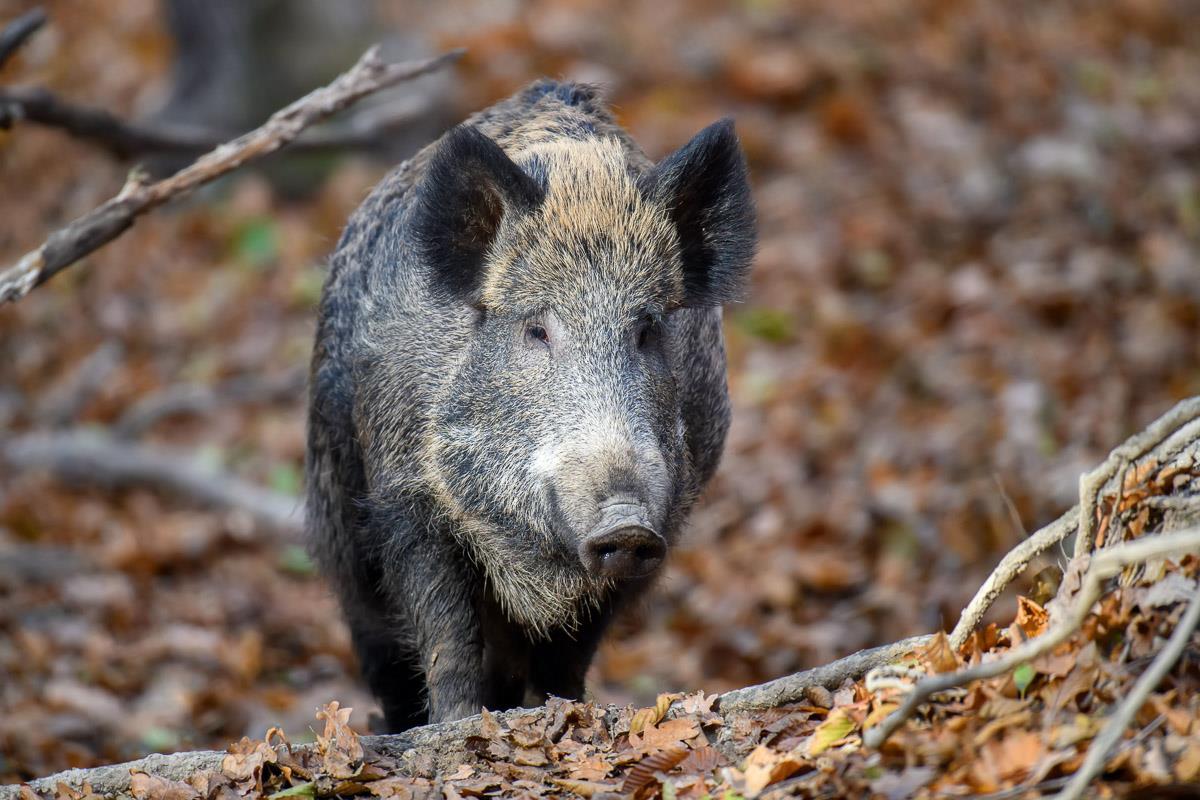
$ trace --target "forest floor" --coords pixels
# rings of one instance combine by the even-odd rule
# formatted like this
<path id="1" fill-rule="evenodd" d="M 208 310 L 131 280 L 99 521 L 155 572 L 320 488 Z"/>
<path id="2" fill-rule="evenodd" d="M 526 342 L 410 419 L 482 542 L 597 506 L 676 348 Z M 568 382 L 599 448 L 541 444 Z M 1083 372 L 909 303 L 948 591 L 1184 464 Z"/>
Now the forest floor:
<path id="1" fill-rule="evenodd" d="M 654 158 L 664 155 L 718 116 L 734 116 L 753 171 L 762 238 L 750 298 L 726 316 L 735 422 L 722 466 L 656 593 L 619 625 L 599 656 L 591 680 L 597 702 L 648 706 L 664 691 L 717 693 L 827 662 L 863 647 L 948 628 L 1003 552 L 1077 501 L 1077 476 L 1178 399 L 1200 393 L 1200 36 L 1194 4 L 1124 0 L 1104 4 L 663 2 L 521 4 L 445 2 L 419 15 L 385 11 L 439 45 L 470 47 L 454 98 L 460 117 L 545 74 L 604 82 L 620 119 Z M 156 752 L 217 748 L 278 725 L 293 744 L 315 740 L 313 710 L 335 700 L 355 714 L 336 724 L 364 733 L 374 704 L 359 685 L 338 609 L 298 542 L 264 534 L 249 519 L 148 490 L 102 491 L 0 466 L 0 784 Z M 159 213 L 16 305 L 0 308 L 0 431 L 101 430 L 194 455 L 252 483 L 298 493 L 303 455 L 304 380 L 324 262 L 350 212 L 388 167 L 362 155 L 324 162 L 328 178 L 307 196 L 287 197 L 260 173 L 240 174 L 183 206 Z M 1080 638 L 1070 658 L 1093 682 L 1045 720 L 1040 704 L 1076 672 L 1052 663 L 1021 690 L 997 680 L 974 686 L 938 731 L 872 757 L 851 743 L 878 707 L 857 688 L 727 725 L 764 747 L 749 763 L 697 762 L 695 730 L 716 731 L 702 704 L 650 730 L 689 748 L 671 792 L 751 791 L 748 774 L 798 781 L 818 770 L 825 790 L 900 796 L 943 779 L 978 792 L 1037 785 L 1072 766 L 1045 760 L 1088 739 L 1091 721 L 1064 728 L 1062 713 L 1088 715 L 1121 692 L 1132 676 Z M 156 108 L 167 88 L 170 45 L 152 0 L 114 4 L 46 3 L 53 23 L 0 72 L 0 83 L 34 83 L 135 118 Z M 11 263 L 53 229 L 117 192 L 130 165 L 57 133 L 19 125 L 0 135 L 0 264 Z M 624 784 L 646 736 L 599 734 L 589 707 L 572 708 L 570 733 L 490 731 L 497 747 L 540 747 L 553 778 Z M 1186 780 L 1195 762 L 1195 659 L 1180 667 L 1152 732 L 1128 752 L 1128 782 Z M 1142 606 L 1133 586 L 1100 609 L 1104 627 L 1150 643 L 1182 612 L 1180 603 Z M 211 389 L 217 399 L 130 432 L 129 409 L 181 386 Z M 1007 648 L 1037 613 L 1008 594 L 990 619 L 1002 625 L 952 659 Z M 486 756 L 445 784 L 464 796 L 483 793 L 497 771 Z M 991 703 L 1000 720 L 1028 715 L 1009 731 L 974 713 Z M 0 0 L 0 20 L 32 4 Z M 800 746 L 822 766 L 787 761 Z M 1177 567 L 1183 581 L 1196 578 L 1195 560 Z"/>

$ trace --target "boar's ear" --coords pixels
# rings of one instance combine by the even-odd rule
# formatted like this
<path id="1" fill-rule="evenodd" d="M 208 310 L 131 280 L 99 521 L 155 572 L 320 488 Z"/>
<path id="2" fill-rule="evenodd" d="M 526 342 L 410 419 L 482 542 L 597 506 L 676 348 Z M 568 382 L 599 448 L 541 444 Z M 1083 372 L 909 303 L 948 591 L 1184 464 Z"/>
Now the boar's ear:
<path id="1" fill-rule="evenodd" d="M 682 259 L 685 306 L 711 306 L 738 299 L 754 253 L 755 243 L 755 212 L 750 192 L 746 162 L 730 119 L 723 119 L 700 132 L 686 145 L 660 162 L 642 177 L 640 182 L 647 195 L 665 205 L 678 232 Z"/>
<path id="2" fill-rule="evenodd" d="M 484 260 L 497 235 L 505 215 L 532 210 L 541 202 L 544 193 L 539 184 L 510 159 L 497 144 L 474 127 L 461 124 L 444 135 L 429 163 L 421 188 L 413 225 L 419 248 L 429 267 L 434 291 L 454 300 L 474 305 L 484 278 Z"/>

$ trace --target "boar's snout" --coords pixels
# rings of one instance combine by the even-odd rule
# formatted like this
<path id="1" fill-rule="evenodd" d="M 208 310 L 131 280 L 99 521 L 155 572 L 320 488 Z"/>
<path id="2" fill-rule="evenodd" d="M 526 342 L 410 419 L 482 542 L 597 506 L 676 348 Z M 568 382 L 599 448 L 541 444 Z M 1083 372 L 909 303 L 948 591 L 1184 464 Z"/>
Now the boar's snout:
<path id="1" fill-rule="evenodd" d="M 579 556 L 586 569 L 597 578 L 630 579 L 648 576 L 660 566 L 666 554 L 666 543 L 662 536 L 649 527 L 645 509 L 639 504 L 624 502 L 604 504 L 600 521 L 579 545 Z"/>

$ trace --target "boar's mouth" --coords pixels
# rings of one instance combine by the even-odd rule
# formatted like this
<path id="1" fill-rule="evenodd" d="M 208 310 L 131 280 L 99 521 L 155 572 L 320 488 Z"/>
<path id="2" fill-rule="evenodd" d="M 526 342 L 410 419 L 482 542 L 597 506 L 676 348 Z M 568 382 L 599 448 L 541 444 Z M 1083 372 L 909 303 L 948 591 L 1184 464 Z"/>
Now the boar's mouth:
<path id="1" fill-rule="evenodd" d="M 656 571 L 665 558 L 667 546 L 664 538 L 649 525 L 646 511 L 640 504 L 628 502 L 612 502 L 602 507 L 601 519 L 579 544 L 578 554 L 586 570 L 596 578 L 622 580 L 646 577 Z"/>

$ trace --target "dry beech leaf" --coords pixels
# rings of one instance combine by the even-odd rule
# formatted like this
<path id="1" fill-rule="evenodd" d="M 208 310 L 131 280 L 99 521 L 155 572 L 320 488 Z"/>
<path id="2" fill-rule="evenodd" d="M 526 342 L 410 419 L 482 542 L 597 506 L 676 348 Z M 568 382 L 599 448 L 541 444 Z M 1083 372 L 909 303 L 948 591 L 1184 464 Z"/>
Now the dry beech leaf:
<path id="1" fill-rule="evenodd" d="M 1017 616 L 1013 625 L 1021 631 L 1025 639 L 1030 639 L 1044 634 L 1048 627 L 1049 616 L 1045 609 L 1027 597 L 1019 596 Z M 1014 637 L 1013 642 L 1018 642 L 1022 640 Z"/>
<path id="2" fill-rule="evenodd" d="M 540 767 L 545 765 L 550 762 L 543 748 L 537 747 L 518 747 L 513 751 L 512 758 L 515 763 L 523 766 L 536 767 Z"/>
<path id="3" fill-rule="evenodd" d="M 706 776 L 727 763 L 726 759 L 716 747 L 706 746 L 692 750 L 678 766 L 684 774 Z"/>
<path id="4" fill-rule="evenodd" d="M 405 776 L 397 776 L 375 781 L 365 784 L 367 789 L 375 796 L 389 800 L 393 798 L 400 800 L 411 800 L 414 795 L 414 786 L 418 785 L 419 780 Z"/>
<path id="5" fill-rule="evenodd" d="M 648 726 L 655 725 L 663 719 L 674 701 L 682 696 L 677 693 L 665 693 L 657 695 L 655 706 L 638 710 L 633 716 L 630 722 L 630 733 L 639 733 Z"/>
<path id="6" fill-rule="evenodd" d="M 585 797 L 590 797 L 603 793 L 615 793 L 621 790 L 617 784 L 573 779 L 551 778 L 552 783 L 573 793 Z"/>
<path id="7" fill-rule="evenodd" d="M 920 655 L 921 663 L 927 667 L 930 672 L 937 673 L 954 672 L 959 666 L 958 659 L 944 631 L 939 631 L 922 651 Z"/>
<path id="8" fill-rule="evenodd" d="M 201 796 L 195 788 L 186 783 L 170 780 L 157 776 L 150 775 L 144 772 L 132 772 L 130 779 L 130 794 L 137 800 L 198 800 Z"/>
<path id="9" fill-rule="evenodd" d="M 456 771 L 452 774 L 444 778 L 444 780 L 451 781 L 462 781 L 471 778 L 475 772 L 474 768 L 470 765 L 465 763 L 459 765 Z"/>
<path id="10" fill-rule="evenodd" d="M 655 724 L 656 720 L 656 710 L 653 708 L 643 708 L 634 713 L 632 719 L 631 717 L 629 730 L 631 734 L 636 734 L 640 733 L 648 726 Z"/>
<path id="11" fill-rule="evenodd" d="M 646 752 L 664 748 L 679 742 L 690 740 L 701 734 L 700 725 L 694 719 L 679 718 L 664 721 L 659 724 L 646 727 L 639 735 L 631 733 L 630 744 L 642 751 Z"/>
<path id="12" fill-rule="evenodd" d="M 1031 731 L 1017 730 L 1009 730 L 1002 737 L 989 740 L 980 750 L 980 760 L 991 772 L 1002 780 L 1014 781 L 1023 779 L 1048 750 L 1042 741 L 1040 735 Z"/>
<path id="13" fill-rule="evenodd" d="M 493 739 L 497 737 L 501 731 L 499 723 L 493 713 L 484 707 L 481 711 L 480 737 L 488 739 Z"/>
<path id="14" fill-rule="evenodd" d="M 715 693 L 708 695 L 702 690 L 692 694 L 684 695 L 681 700 L 681 709 L 685 714 L 692 715 L 702 715 L 713 712 L 713 707 L 719 695 Z"/>
<path id="15" fill-rule="evenodd" d="M 606 778 L 612 770 L 612 765 L 598 754 L 589 758 L 574 762 L 560 762 L 570 764 L 569 777 L 576 780 L 593 781 Z"/>
<path id="16" fill-rule="evenodd" d="M 352 708 L 340 708 L 338 701 L 332 701 L 317 712 L 316 719 L 326 721 L 323 733 L 317 737 L 317 749 L 321 756 L 323 769 L 326 775 L 338 779 L 354 778 L 361 770 L 364 754 L 358 735 L 349 726 L 349 720 L 352 712 Z"/>
<path id="17" fill-rule="evenodd" d="M 779 753 L 764 745 L 759 745 L 747 758 L 742 773 L 742 781 L 743 795 L 747 798 L 755 798 L 767 787 L 792 775 L 806 765 L 806 761 L 801 757 L 791 753 Z"/>
<path id="18" fill-rule="evenodd" d="M 679 742 L 671 746 L 649 755 L 637 763 L 626 776 L 622 786 L 622 791 L 627 794 L 636 795 L 655 781 L 655 773 L 668 771 L 685 759 L 689 751 L 687 747 Z"/>
<path id="19" fill-rule="evenodd" d="M 221 762 L 221 770 L 223 774 L 239 784 L 249 782 L 256 792 L 262 793 L 262 771 L 265 764 L 278 763 L 278 753 L 265 741 L 256 742 L 244 736 L 240 741 L 232 744 Z"/>

